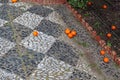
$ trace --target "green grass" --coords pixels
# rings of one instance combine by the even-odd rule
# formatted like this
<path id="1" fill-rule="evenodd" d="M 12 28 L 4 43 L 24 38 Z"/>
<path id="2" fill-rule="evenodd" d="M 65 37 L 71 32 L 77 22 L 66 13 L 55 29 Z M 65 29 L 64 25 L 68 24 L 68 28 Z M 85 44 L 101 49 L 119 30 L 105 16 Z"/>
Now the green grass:
<path id="1" fill-rule="evenodd" d="M 73 7 L 78 8 L 86 9 L 87 8 L 87 4 L 88 0 L 67 0 Z"/>
<path id="2" fill-rule="evenodd" d="M 89 15 L 91 14 L 87 13 L 83 15 L 85 16 L 83 17 L 86 17 L 91 16 Z"/>
<path id="3" fill-rule="evenodd" d="M 110 46 L 111 48 L 112 44 L 110 41 L 109 41 L 107 41 L 107 46 Z"/>
<path id="4" fill-rule="evenodd" d="M 101 25 L 101 23 L 97 21 L 93 24 L 94 29 L 95 28 L 99 28 Z"/>
<path id="5" fill-rule="evenodd" d="M 114 63 L 114 65 L 118 70 L 120 67 L 117 63 Z"/>
<path id="6" fill-rule="evenodd" d="M 101 32 L 98 34 L 101 36 L 103 36 L 103 33 Z"/>
<path id="7" fill-rule="evenodd" d="M 89 64 L 88 67 L 96 67 L 98 65 L 94 64 Z"/>
<path id="8" fill-rule="evenodd" d="M 46 80 L 49 80 L 49 75 L 47 73 Z"/>
<path id="9" fill-rule="evenodd" d="M 22 64 L 21 63 L 23 71 L 26 73 L 27 73 L 26 70 L 27 66 L 26 68 L 25 63 L 22 59 L 22 56 L 26 54 L 28 54 L 28 52 L 25 52 L 23 55 L 20 45 L 19 47 L 19 42 L 16 38 L 17 35 L 19 35 L 16 31 L 12 21 L 13 21 L 13 17 L 14 18 L 10 13 L 10 11 L 7 12 L 7 13 L 10 20 L 9 23 L 5 24 L 6 26 L 9 25 L 7 26 L 12 25 L 10 26 L 13 32 L 13 37 L 16 41 L 16 45 L 17 49 L 16 52 L 17 52 L 19 57 L 21 58 Z M 28 78 L 26 74 L 25 77 L 26 75 L 26 80 L 28 80 Z M 25 51 L 27 51 L 26 49 Z M 16 79 L 17 80 L 17 76 Z M 20 39 L 21 39 L 21 38 L 20 37 Z"/>
<path id="10" fill-rule="evenodd" d="M 86 42 L 82 41 L 78 41 L 77 38 L 74 38 L 73 41 L 77 43 L 79 45 L 80 45 L 84 47 L 89 47 L 89 44 Z"/>
<path id="11" fill-rule="evenodd" d="M 85 42 L 77 42 L 78 44 L 83 46 L 84 47 L 88 47 L 89 45 Z"/>
<path id="12" fill-rule="evenodd" d="M 82 57 L 85 55 L 81 52 L 79 52 L 79 55 Z"/>

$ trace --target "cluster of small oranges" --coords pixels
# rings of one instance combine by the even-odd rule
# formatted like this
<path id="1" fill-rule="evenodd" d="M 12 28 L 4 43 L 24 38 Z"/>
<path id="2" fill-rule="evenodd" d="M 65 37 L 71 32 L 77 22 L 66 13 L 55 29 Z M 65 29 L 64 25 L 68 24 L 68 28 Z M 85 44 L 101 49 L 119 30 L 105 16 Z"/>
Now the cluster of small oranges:
<path id="1" fill-rule="evenodd" d="M 112 25 L 111 27 L 111 31 L 112 29 L 113 31 L 117 29 L 118 28 L 114 25 Z M 107 35 L 107 38 L 111 38 L 112 36 L 112 34 L 111 33 L 107 33 L 106 37 Z"/>
<path id="2" fill-rule="evenodd" d="M 68 28 L 66 29 L 65 30 L 65 34 L 70 38 L 72 38 L 77 35 L 77 32 L 75 30 L 71 30 Z"/>
<path id="3" fill-rule="evenodd" d="M 110 62 L 109 61 L 109 58 L 108 57 L 104 57 L 103 61 L 106 63 Z M 106 34 L 106 37 L 110 39 L 112 36 L 112 34 L 110 32 Z M 111 28 L 112 31 L 116 30 L 118 28 L 114 25 L 112 25 Z M 100 53 L 103 57 L 104 56 L 106 52 L 104 51 L 106 50 L 101 50 Z M 103 4 L 102 7 L 102 9 L 107 9 L 109 7 L 105 4 Z M 88 2 L 87 5 L 90 6 L 94 3 L 92 2 Z"/>
<path id="4" fill-rule="evenodd" d="M 112 36 L 112 34 L 110 32 L 106 34 L 107 38 L 111 38 Z M 118 28 L 114 25 L 112 25 L 111 27 L 111 31 L 112 29 L 113 31 L 117 29 Z M 107 63 L 108 61 L 109 63 L 109 58 L 106 57 L 102 60 Z M 101 55 L 105 55 L 106 52 L 103 50 L 101 50 L 100 53 Z"/>
<path id="5" fill-rule="evenodd" d="M 108 57 L 104 57 L 103 60 L 106 64 L 107 63 L 109 62 L 109 58 Z M 100 53 L 102 56 L 105 55 L 106 51 L 105 53 L 105 50 L 101 50 Z"/>
<path id="6" fill-rule="evenodd" d="M 93 5 L 93 2 L 89 1 L 88 0 L 87 5 L 89 7 Z M 107 9 L 109 7 L 105 4 L 103 4 L 102 7 L 102 9 Z"/>

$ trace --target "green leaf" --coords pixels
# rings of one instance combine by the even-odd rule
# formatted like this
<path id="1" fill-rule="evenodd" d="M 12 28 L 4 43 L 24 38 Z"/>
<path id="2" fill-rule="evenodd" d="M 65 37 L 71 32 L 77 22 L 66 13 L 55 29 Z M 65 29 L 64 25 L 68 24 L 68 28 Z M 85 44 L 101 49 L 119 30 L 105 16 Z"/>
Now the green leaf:
<path id="1" fill-rule="evenodd" d="M 111 47 L 112 45 L 108 40 L 107 45 Z"/>
<path id="2" fill-rule="evenodd" d="M 82 8 L 84 4 L 82 3 L 78 3 L 78 7 Z"/>

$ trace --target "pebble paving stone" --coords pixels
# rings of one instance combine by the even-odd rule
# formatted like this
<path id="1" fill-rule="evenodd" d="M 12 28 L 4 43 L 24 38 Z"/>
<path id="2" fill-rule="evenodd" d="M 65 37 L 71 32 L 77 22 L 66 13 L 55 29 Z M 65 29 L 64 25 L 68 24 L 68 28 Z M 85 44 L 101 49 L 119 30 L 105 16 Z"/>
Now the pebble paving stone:
<path id="1" fill-rule="evenodd" d="M 62 61 L 57 60 L 51 57 L 46 56 L 40 63 L 38 66 L 37 70 L 30 76 L 30 80 L 38 80 L 36 79 L 40 80 L 38 79 L 45 80 L 68 80 L 68 79 L 71 75 L 73 71 L 73 67 L 68 64 L 67 64 Z"/>
<path id="2" fill-rule="evenodd" d="M 48 20 L 42 20 L 41 22 L 35 29 L 48 35 L 49 35 L 53 36 L 57 38 L 61 35 L 62 31 L 61 27 L 63 27 L 61 25 L 54 23 Z"/>
<path id="3" fill-rule="evenodd" d="M 77 54 L 74 48 L 67 43 L 55 39 L 61 36 L 62 31 L 62 27 L 65 27 L 66 25 L 72 29 L 76 30 L 77 31 L 77 35 L 75 38 L 79 41 L 87 43 L 87 46 L 85 46 L 86 51 L 89 51 L 90 55 L 92 58 L 107 77 L 113 77 L 113 80 L 119 80 L 120 78 L 120 71 L 115 68 L 112 63 L 113 63 L 111 59 L 110 62 L 112 62 L 107 64 L 103 63 L 103 57 L 100 56 L 99 52 L 101 49 L 96 43 L 90 36 L 88 32 L 84 29 L 82 25 L 78 23 L 68 9 L 64 5 L 54 6 L 50 6 L 34 5 L 26 3 L 21 2 L 13 3 L 15 4 L 10 3 L 6 4 L 9 0 L 0 0 L 0 80 L 27 80 L 26 77 L 30 77 L 29 78 L 28 80 L 98 80 L 98 79 L 89 73 L 85 72 L 86 69 L 79 67 L 81 65 L 77 65 L 79 61 L 79 54 Z M 34 29 L 39 31 L 39 35 L 35 38 L 32 33 Z M 18 40 L 20 44 L 15 44 L 18 43 L 14 40 Z M 80 64 L 83 64 L 85 67 L 84 62 Z M 82 69 L 78 69 L 77 66 L 80 68 Z M 14 36 L 16 39 L 12 38 Z M 19 36 L 21 38 L 19 41 Z M 15 77 L 18 76 L 18 78 Z M 13 31 L 15 30 L 16 32 Z M 14 33 L 15 35 L 12 34 Z M 83 69 L 85 70 L 80 70 Z"/>
<path id="4" fill-rule="evenodd" d="M 20 24 L 25 26 L 26 27 L 33 29 L 37 26 L 38 26 L 41 21 L 41 20 L 44 18 L 38 15 L 34 14 L 33 14 L 29 12 L 24 12 L 26 13 L 22 13 L 24 14 L 16 18 L 13 22 L 16 22 Z"/>
<path id="5" fill-rule="evenodd" d="M 50 14 L 52 11 L 53 13 L 53 10 L 49 8 L 44 7 L 39 5 L 35 5 L 29 9 L 28 10 L 29 12 L 34 13 L 43 17 L 49 16 L 47 15 Z"/>
<path id="6" fill-rule="evenodd" d="M 6 22 L 6 25 L 4 25 L 3 27 L 0 27 L 0 32 L 1 34 L 0 34 L 0 37 L 4 38 L 11 41 L 11 42 L 16 42 L 17 37 L 18 38 L 19 35 L 21 38 L 21 40 L 24 39 L 26 37 L 31 34 L 30 33 L 33 31 L 31 29 L 28 28 L 23 26 L 24 26 L 17 23 L 12 23 L 12 25 L 10 23 L 7 24 Z M 16 30 L 17 31 L 17 34 L 15 34 L 14 30 Z M 13 30 L 13 29 L 15 29 Z M 15 34 L 15 35 L 14 34 Z"/>
<path id="7" fill-rule="evenodd" d="M 72 24 L 72 20 L 77 21 L 75 19 L 71 19 L 71 16 L 74 16 L 67 13 L 71 13 L 70 12 L 65 5 L 58 5 L 60 6 L 56 6 L 55 5 L 54 10 L 62 16 L 62 18 L 67 25 L 69 24 L 68 21 L 70 20 Z"/>
<path id="8" fill-rule="evenodd" d="M 4 4 L 0 3 L 0 7 Z"/>
<path id="9" fill-rule="evenodd" d="M 73 66 L 76 66 L 76 64 L 79 58 L 79 54 L 78 56 L 74 51 L 72 47 L 62 41 L 60 41 L 56 40 L 56 41 L 48 51 L 46 54 L 49 56 L 54 57 L 56 59 L 64 61 L 64 62 L 69 64 Z"/>
<path id="10" fill-rule="evenodd" d="M 54 8 L 50 6 L 46 5 L 41 5 L 44 7 L 50 9 L 54 11 Z"/>
<path id="11" fill-rule="evenodd" d="M 4 70 L 6 70 L 10 72 L 18 75 L 23 78 L 25 78 L 29 76 L 37 67 L 37 66 L 41 61 L 44 57 L 44 54 L 40 53 L 38 53 L 29 49 L 24 48 L 26 47 L 20 46 L 20 48 L 16 46 L 8 52 L 5 56 L 1 57 L 0 58 L 0 68 Z"/>
<path id="12" fill-rule="evenodd" d="M 13 74 L 15 73 L 9 73 L 11 72 L 7 71 L 0 69 L 0 80 L 25 80 L 19 77 L 20 76 Z"/>
<path id="13" fill-rule="evenodd" d="M 8 21 L 0 19 L 0 27 L 4 26 L 4 24 L 8 22 Z"/>
<path id="14" fill-rule="evenodd" d="M 37 32 L 40 34 L 36 37 L 35 38 L 31 32 L 30 36 L 27 37 L 23 40 L 22 41 L 20 44 L 24 46 L 29 49 L 31 49 L 38 52 L 45 53 L 50 49 L 52 45 L 55 41 L 55 38 L 53 36 L 49 36 L 41 32 Z"/>
<path id="15" fill-rule="evenodd" d="M 63 5 L 60 6 L 56 7 L 55 10 L 57 12 L 61 15 L 64 21 L 69 27 L 69 28 L 73 29 L 77 31 L 76 39 L 79 41 L 81 41 L 81 43 L 86 43 L 86 46 L 88 46 L 95 49 L 95 47 L 93 47 L 98 45 L 95 43 L 95 40 L 92 40 L 90 35 L 86 29 L 80 24 L 77 22 L 72 14 L 70 14 L 70 11 Z"/>
<path id="16" fill-rule="evenodd" d="M 4 55 L 5 54 L 12 48 L 15 46 L 15 43 L 14 43 L 2 38 L 0 38 L 0 56 Z"/>
<path id="17" fill-rule="evenodd" d="M 17 3 L 12 4 L 14 3 L 8 3 L 8 5 L 17 7 L 18 8 L 26 11 L 27 10 L 32 7 L 32 5 L 28 3 L 21 2 L 17 2 Z"/>
<path id="18" fill-rule="evenodd" d="M 17 8 L 13 6 L 8 6 L 10 5 L 3 4 L 0 8 L 0 19 L 3 19 L 9 21 L 11 16 L 12 21 L 14 19 L 23 13 L 23 10 Z"/>
<path id="19" fill-rule="evenodd" d="M 98 79 L 95 79 L 95 77 L 93 78 L 92 76 L 82 71 L 82 72 L 76 69 L 75 68 L 72 74 L 68 80 L 92 80 L 92 79 L 96 80 Z"/>
<path id="20" fill-rule="evenodd" d="M 110 64 L 112 66 L 114 64 L 109 63 L 107 64 L 102 61 L 100 61 L 99 66 L 100 64 L 100 68 L 105 72 L 105 75 L 112 75 L 110 76 L 114 78 L 114 80 L 118 80 L 120 78 L 120 74 L 119 70 L 115 69 L 114 67 L 110 67 Z"/>
<path id="21" fill-rule="evenodd" d="M 0 0 L 0 3 L 8 3 L 10 1 L 8 0 Z"/>
<path id="22" fill-rule="evenodd" d="M 52 22 L 59 24 L 63 26 L 66 25 L 63 20 L 61 15 L 58 15 L 60 14 L 55 11 L 52 12 L 52 13 L 48 15 L 45 19 L 50 20 Z"/>

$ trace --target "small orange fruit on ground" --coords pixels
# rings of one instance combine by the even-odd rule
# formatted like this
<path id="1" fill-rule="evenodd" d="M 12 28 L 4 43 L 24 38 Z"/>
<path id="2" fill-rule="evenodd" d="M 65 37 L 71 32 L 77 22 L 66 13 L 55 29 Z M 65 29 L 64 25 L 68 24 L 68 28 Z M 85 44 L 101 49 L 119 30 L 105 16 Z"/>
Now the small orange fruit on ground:
<path id="1" fill-rule="evenodd" d="M 103 51 L 102 49 L 100 52 L 101 55 L 104 55 L 105 53 L 104 49 Z"/>
<path id="2" fill-rule="evenodd" d="M 16 3 L 18 1 L 16 0 L 11 0 L 12 3 Z"/>
<path id="3" fill-rule="evenodd" d="M 109 61 L 109 58 L 106 57 L 102 60 L 106 63 L 110 62 Z"/>
<path id="4" fill-rule="evenodd" d="M 65 31 L 66 34 L 69 34 L 71 31 L 68 27 Z"/>
<path id="5" fill-rule="evenodd" d="M 114 25 L 112 25 L 111 28 L 112 30 L 116 30 L 118 28 Z"/>
<path id="6" fill-rule="evenodd" d="M 87 2 L 87 5 L 90 6 L 92 5 L 92 2 L 88 1 L 90 2 Z"/>
<path id="7" fill-rule="evenodd" d="M 70 32 L 68 35 L 69 38 L 73 38 L 73 36 Z"/>
<path id="8" fill-rule="evenodd" d="M 74 37 L 75 36 L 77 35 L 77 32 L 74 30 L 72 30 L 71 33 Z"/>
<path id="9" fill-rule="evenodd" d="M 111 33 L 107 33 L 107 37 L 109 38 L 113 35 Z"/>
<path id="10" fill-rule="evenodd" d="M 33 36 L 36 36 L 34 37 L 38 36 L 39 32 L 38 34 L 38 31 L 34 30 L 36 31 L 33 31 Z"/>
<path id="11" fill-rule="evenodd" d="M 104 4 L 102 7 L 103 9 L 107 9 L 107 5 Z"/>

